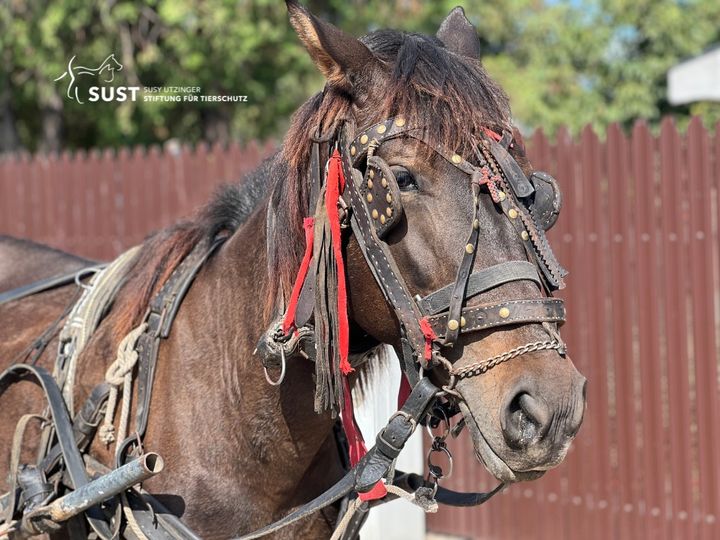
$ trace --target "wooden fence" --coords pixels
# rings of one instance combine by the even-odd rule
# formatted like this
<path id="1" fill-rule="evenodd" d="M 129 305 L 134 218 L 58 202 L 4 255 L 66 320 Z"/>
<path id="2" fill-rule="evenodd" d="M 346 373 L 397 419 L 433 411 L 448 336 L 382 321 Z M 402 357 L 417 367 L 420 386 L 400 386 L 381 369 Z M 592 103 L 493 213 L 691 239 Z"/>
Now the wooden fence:
<path id="1" fill-rule="evenodd" d="M 720 539 L 720 425 L 719 390 L 720 296 L 718 218 L 718 184 L 720 180 L 720 127 L 709 135 L 696 118 L 682 136 L 668 119 L 656 137 L 640 122 L 629 136 L 613 125 L 601 141 L 588 127 L 576 141 L 563 132 L 553 141 L 538 132 L 526 142 L 535 167 L 555 173 L 564 191 L 565 208 L 550 238 L 559 258 L 571 272 L 565 292 L 569 320 L 563 331 L 576 365 L 589 378 L 586 420 L 564 464 L 536 482 L 511 486 L 489 504 L 477 509 L 444 509 L 428 518 L 428 530 L 470 538 L 595 539 Z M 0 159 L 0 233 L 27 237 L 91 257 L 107 258 L 142 239 L 149 231 L 169 224 L 203 202 L 217 183 L 238 179 L 270 152 L 272 145 L 159 150 Z M 444 485 L 465 490 L 489 489 L 494 483 L 472 456 L 469 441 L 463 437 L 452 446 L 456 462 L 455 475 Z"/>

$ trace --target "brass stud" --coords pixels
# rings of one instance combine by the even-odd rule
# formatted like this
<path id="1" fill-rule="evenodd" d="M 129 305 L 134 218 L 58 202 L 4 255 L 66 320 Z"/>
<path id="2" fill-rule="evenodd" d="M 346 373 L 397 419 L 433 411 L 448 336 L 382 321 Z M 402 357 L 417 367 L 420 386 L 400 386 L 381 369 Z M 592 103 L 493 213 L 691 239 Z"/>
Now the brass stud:
<path id="1" fill-rule="evenodd" d="M 386 200 L 388 204 L 392 203 L 392 196 L 389 192 L 386 196 Z"/>
<path id="2" fill-rule="evenodd" d="M 462 157 L 461 156 L 457 154 L 453 154 L 451 158 L 451 161 L 456 164 L 457 164 L 461 163 L 462 159 Z"/>
<path id="3" fill-rule="evenodd" d="M 351 146 L 350 151 L 350 152 L 353 157 L 356 153 L 356 148 L 353 144 L 353 146 Z"/>
<path id="4" fill-rule="evenodd" d="M 403 117 L 399 117 L 395 119 L 395 122 L 396 126 L 401 127 L 405 125 L 405 120 Z"/>
<path id="5" fill-rule="evenodd" d="M 388 183 L 386 179 L 386 178 L 383 177 L 381 180 L 381 184 L 383 188 L 387 188 L 388 187 Z"/>
<path id="6" fill-rule="evenodd" d="M 373 219 L 377 219 L 378 217 L 378 211 L 375 209 L 373 209 L 371 214 Z"/>
<path id="7" fill-rule="evenodd" d="M 477 219 L 476 218 L 473 222 L 473 228 L 477 230 L 478 228 L 479 230 L 479 220 Z"/>
<path id="8" fill-rule="evenodd" d="M 373 169 L 371 169 L 369 173 L 369 177 L 372 178 L 374 178 L 375 174 L 375 170 Z"/>
<path id="9" fill-rule="evenodd" d="M 452 331 L 456 330 L 459 328 L 459 324 L 457 320 L 452 319 L 448 321 L 448 329 Z"/>
<path id="10" fill-rule="evenodd" d="M 372 189 L 373 187 L 373 183 L 372 179 L 368 179 L 367 184 L 368 189 Z"/>
<path id="11" fill-rule="evenodd" d="M 498 197 L 499 201 L 503 201 L 506 199 L 506 195 L 504 191 L 498 191 Z"/>
<path id="12" fill-rule="evenodd" d="M 526 241 L 527 239 L 528 241 L 529 236 L 527 231 L 523 230 L 521 233 L 521 238 Z"/>
<path id="13" fill-rule="evenodd" d="M 465 250 L 468 254 L 472 254 L 474 250 L 474 246 L 471 244 L 467 244 L 465 248 Z"/>
<path id="14" fill-rule="evenodd" d="M 387 129 L 386 127 L 383 123 L 382 125 L 378 126 L 376 131 L 378 132 L 376 133 L 383 134 L 386 130 Z"/>
<path id="15" fill-rule="evenodd" d="M 460 327 L 465 327 L 466 325 L 466 319 L 463 317 L 461 317 L 460 323 Z"/>
<path id="16" fill-rule="evenodd" d="M 513 208 L 510 208 L 508 212 L 508 216 L 512 219 L 513 219 L 517 218 L 518 214 L 517 210 Z"/>
<path id="17" fill-rule="evenodd" d="M 510 312 L 509 308 L 505 307 L 504 307 L 499 310 L 499 316 L 504 319 L 508 318 L 510 316 Z"/>
<path id="18" fill-rule="evenodd" d="M 388 207 L 386 209 L 386 213 L 388 217 L 391 217 L 393 212 L 392 208 Z"/>
<path id="19" fill-rule="evenodd" d="M 368 142 L 368 136 L 365 134 L 363 134 L 360 138 L 360 143 L 364 145 L 365 144 Z"/>
<path id="20" fill-rule="evenodd" d="M 373 197 L 371 193 L 368 193 L 366 198 L 368 203 L 371 203 L 373 199 Z"/>
<path id="21" fill-rule="evenodd" d="M 381 223 L 385 225 L 386 219 L 384 215 L 381 215 L 380 218 Z"/>

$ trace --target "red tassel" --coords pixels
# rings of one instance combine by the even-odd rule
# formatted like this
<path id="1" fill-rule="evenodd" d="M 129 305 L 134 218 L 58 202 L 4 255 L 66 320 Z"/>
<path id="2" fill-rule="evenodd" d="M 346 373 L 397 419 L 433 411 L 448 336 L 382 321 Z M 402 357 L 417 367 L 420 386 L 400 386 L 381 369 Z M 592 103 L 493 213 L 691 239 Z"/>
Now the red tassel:
<path id="1" fill-rule="evenodd" d="M 342 373 L 346 375 L 354 371 L 348 360 L 349 344 L 349 327 L 347 311 L 347 296 L 344 263 L 342 251 L 340 221 L 338 207 L 338 200 L 345 187 L 345 181 L 342 170 L 342 164 L 340 154 L 336 148 L 330 159 L 328 168 L 325 204 L 331 230 L 333 252 L 336 263 L 338 286 L 337 296 L 338 300 L 337 310 L 338 318 L 338 346 L 339 366 Z"/>
<path id="2" fill-rule="evenodd" d="M 420 326 L 425 338 L 425 351 L 424 355 L 426 361 L 430 361 L 432 356 L 432 344 L 437 338 L 435 333 L 427 318 L 421 318 L 419 322 L 420 322 Z"/>
<path id="3" fill-rule="evenodd" d="M 290 301 L 284 318 L 282 329 L 286 336 L 290 330 L 295 327 L 295 317 L 298 300 L 312 259 L 313 251 L 313 241 L 314 217 L 306 217 L 303 222 L 303 226 L 305 230 L 305 234 L 306 248 L 293 288 Z"/>
<path id="4" fill-rule="evenodd" d="M 483 129 L 488 136 L 499 142 L 502 138 L 503 137 L 496 132 L 488 128 L 483 128 Z"/>

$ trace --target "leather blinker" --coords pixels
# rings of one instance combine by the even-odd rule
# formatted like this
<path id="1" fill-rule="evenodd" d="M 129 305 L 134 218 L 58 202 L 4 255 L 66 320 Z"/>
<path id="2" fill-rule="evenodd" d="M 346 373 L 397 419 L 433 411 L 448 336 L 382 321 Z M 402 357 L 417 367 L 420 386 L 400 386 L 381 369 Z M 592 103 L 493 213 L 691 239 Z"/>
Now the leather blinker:
<path id="1" fill-rule="evenodd" d="M 367 160 L 367 165 L 360 191 L 366 204 L 377 234 L 379 238 L 383 238 L 399 221 L 402 215 L 401 194 L 394 174 L 386 162 L 378 156 L 370 156 Z"/>
<path id="2" fill-rule="evenodd" d="M 534 193 L 531 201 L 528 207 L 534 218 L 538 226 L 547 231 L 554 225 L 558 218 L 562 205 L 562 195 L 556 179 L 546 172 L 535 171 L 531 176 L 530 181 L 534 187 Z"/>

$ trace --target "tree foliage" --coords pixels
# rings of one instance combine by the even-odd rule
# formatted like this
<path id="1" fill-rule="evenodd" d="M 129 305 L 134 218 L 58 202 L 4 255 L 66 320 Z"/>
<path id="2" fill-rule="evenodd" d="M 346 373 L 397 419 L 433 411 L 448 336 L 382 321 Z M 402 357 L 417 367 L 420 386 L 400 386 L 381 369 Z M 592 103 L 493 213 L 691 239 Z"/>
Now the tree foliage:
<path id="1" fill-rule="evenodd" d="M 189 141 L 281 137 L 293 109 L 324 84 L 288 23 L 284 2 L 273 0 L 112 0 L 108 1 L 62 0 L 48 3 L 41 0 L 7 0 L 0 5 L 0 151 L 24 147 L 31 150 L 155 143 L 174 137 Z M 687 107 L 671 107 L 666 100 L 666 72 L 679 61 L 700 53 L 720 40 L 720 2 L 713 0 L 466 0 L 463 7 L 482 38 L 484 65 L 509 93 L 516 121 L 526 130 L 541 126 L 551 133 L 564 124 L 575 130 L 590 122 L 600 130 L 613 121 L 629 124 L 638 117 L 657 123 L 663 115 L 672 114 L 682 120 L 699 113 L 709 124 L 720 119 L 720 104 L 700 103 Z M 64 87 L 55 81 L 74 54 L 83 64 L 96 64 L 112 52 L 123 65 L 120 84 L 146 86 L 200 86 L 205 94 L 248 95 L 248 103 L 139 102 L 79 104 L 64 97 Z M 357 36 L 385 25 L 432 34 L 457 1 L 307 0 L 313 11 Z"/>

